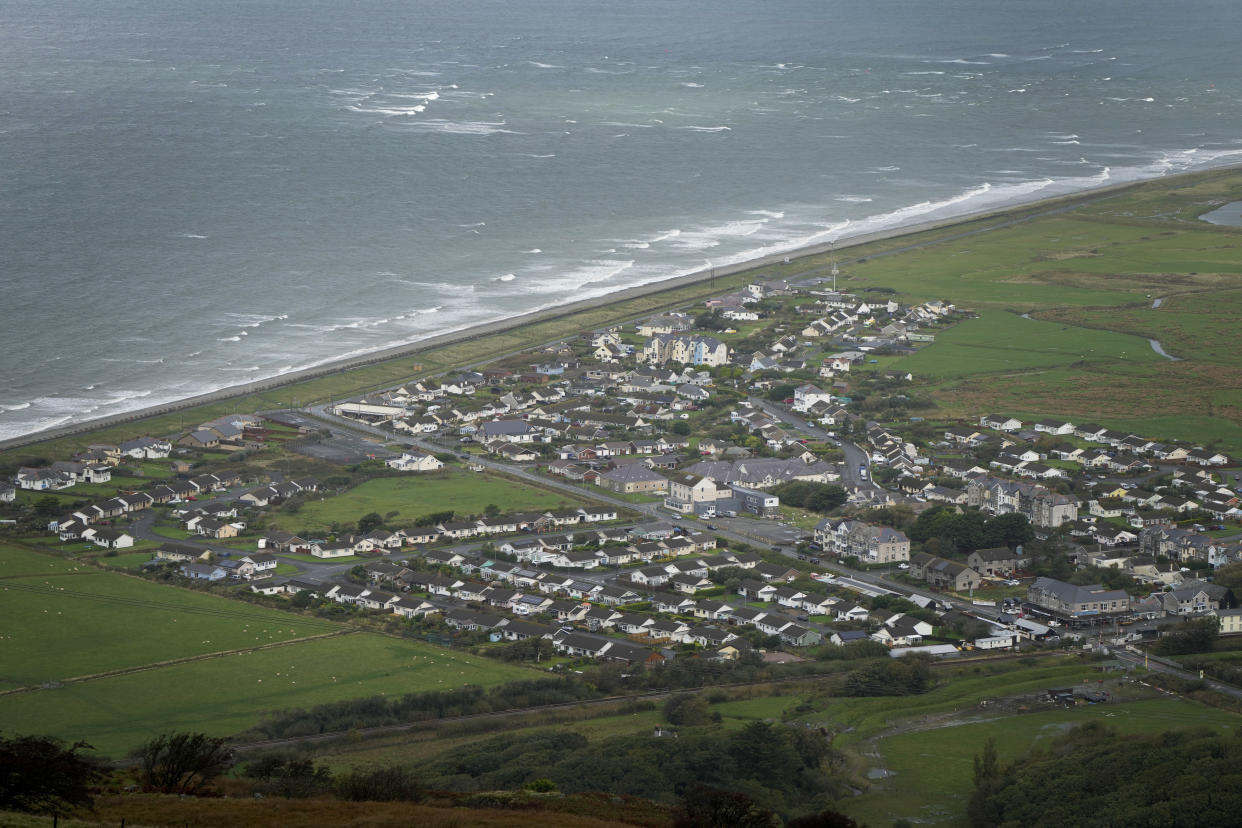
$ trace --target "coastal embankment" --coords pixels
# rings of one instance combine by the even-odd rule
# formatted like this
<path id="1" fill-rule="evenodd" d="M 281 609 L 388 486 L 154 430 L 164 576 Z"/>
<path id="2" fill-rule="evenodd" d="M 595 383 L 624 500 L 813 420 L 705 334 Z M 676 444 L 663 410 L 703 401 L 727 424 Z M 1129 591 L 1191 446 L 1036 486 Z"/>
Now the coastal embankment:
<path id="1" fill-rule="evenodd" d="M 416 355 L 438 348 L 482 339 L 537 323 L 560 319 L 631 300 L 746 274 L 835 251 L 847 265 L 851 260 L 893 254 L 997 229 L 1064 211 L 1157 182 L 1195 180 L 1238 172 L 1242 164 L 1165 177 L 1107 185 L 1074 193 L 958 216 L 848 237 L 697 272 L 621 290 L 600 297 L 568 302 L 559 306 L 434 335 L 423 340 L 233 386 L 116 415 L 69 424 L 0 441 L 0 452 L 161 416 L 283 388 L 293 388 L 297 384 Z M 869 246 L 905 239 L 910 242 L 871 251 Z M 301 404 L 326 401 L 321 399 L 302 399 Z M 361 393 L 369 389 L 360 386 L 350 393 Z"/>

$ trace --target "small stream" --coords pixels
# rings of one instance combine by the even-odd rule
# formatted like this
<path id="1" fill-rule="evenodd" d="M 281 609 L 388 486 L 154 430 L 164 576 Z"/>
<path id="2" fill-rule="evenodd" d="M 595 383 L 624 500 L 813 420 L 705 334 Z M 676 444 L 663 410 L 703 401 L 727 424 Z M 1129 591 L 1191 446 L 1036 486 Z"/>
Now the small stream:
<path id="1" fill-rule="evenodd" d="M 1155 352 L 1165 358 L 1171 361 L 1182 361 L 1181 358 L 1168 354 L 1163 348 L 1160 342 L 1155 339 L 1150 339 L 1148 340 Z"/>

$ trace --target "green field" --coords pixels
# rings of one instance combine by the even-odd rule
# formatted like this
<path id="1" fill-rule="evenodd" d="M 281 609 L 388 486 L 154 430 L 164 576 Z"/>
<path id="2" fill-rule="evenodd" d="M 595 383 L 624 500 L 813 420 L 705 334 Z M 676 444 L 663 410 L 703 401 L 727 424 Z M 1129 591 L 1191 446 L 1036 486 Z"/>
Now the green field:
<path id="1" fill-rule="evenodd" d="M 1150 363 L 1161 359 L 1144 339 L 1128 335 L 1088 329 L 1024 318 L 1006 311 L 987 311 L 937 335 L 935 344 L 894 363 L 891 368 L 934 381 L 956 379 L 978 373 L 1022 372 L 1087 362 L 1097 364 L 1116 362 Z"/>
<path id="2" fill-rule="evenodd" d="M 203 654 L 326 633 L 342 628 L 338 624 L 228 600 L 208 593 L 190 591 L 84 566 L 79 573 L 0 580 L 7 622 L 0 643 L 0 690 Z"/>
<path id="3" fill-rule="evenodd" d="M 533 675 L 529 670 L 442 649 L 430 645 L 373 634 L 357 634 L 290 644 L 260 651 L 226 655 L 0 698 L 0 731 L 49 733 L 69 740 L 86 739 L 104 755 L 116 756 L 164 730 L 183 729 L 227 736 L 257 724 L 263 712 L 353 698 L 454 688 L 468 683 L 489 686 Z"/>
<path id="4" fill-rule="evenodd" d="M 586 500 L 532 486 L 496 475 L 442 470 L 431 474 L 378 478 L 367 481 L 339 496 L 306 502 L 295 515 L 276 510 L 272 515 L 272 523 L 282 529 L 299 533 L 321 533 L 329 531 L 333 523 L 350 526 L 367 513 L 376 512 L 383 516 L 393 511 L 398 514 L 386 520 L 394 525 L 411 524 L 420 516 L 452 509 L 459 517 L 471 514 L 481 514 L 487 505 L 494 504 L 506 513 L 570 507 Z"/>

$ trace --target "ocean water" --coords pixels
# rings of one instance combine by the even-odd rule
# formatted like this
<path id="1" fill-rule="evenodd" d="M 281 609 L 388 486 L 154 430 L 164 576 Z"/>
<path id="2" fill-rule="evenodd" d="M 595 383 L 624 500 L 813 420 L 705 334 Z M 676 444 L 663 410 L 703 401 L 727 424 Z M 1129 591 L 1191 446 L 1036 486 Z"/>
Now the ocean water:
<path id="1" fill-rule="evenodd" d="M 1242 12 L 1235 0 L 1047 0 L 1040 2 L 865 0 L 360 0 L 255 0 L 230 4 L 183 0 L 0 0 L 0 310 L 6 335 L 0 363 L 0 439 L 195 394 L 513 314 L 815 242 L 1116 182 L 1242 161 L 1242 68 L 1236 38 Z"/>

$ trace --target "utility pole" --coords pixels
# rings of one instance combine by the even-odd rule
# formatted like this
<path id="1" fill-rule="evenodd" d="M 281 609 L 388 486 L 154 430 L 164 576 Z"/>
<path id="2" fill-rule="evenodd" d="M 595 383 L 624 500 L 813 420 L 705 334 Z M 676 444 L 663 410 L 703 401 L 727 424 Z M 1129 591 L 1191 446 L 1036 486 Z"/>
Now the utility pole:
<path id="1" fill-rule="evenodd" d="M 837 293 L 837 278 L 839 271 L 835 255 L 835 240 L 830 241 L 830 249 L 831 273 L 833 281 L 833 292 Z"/>

